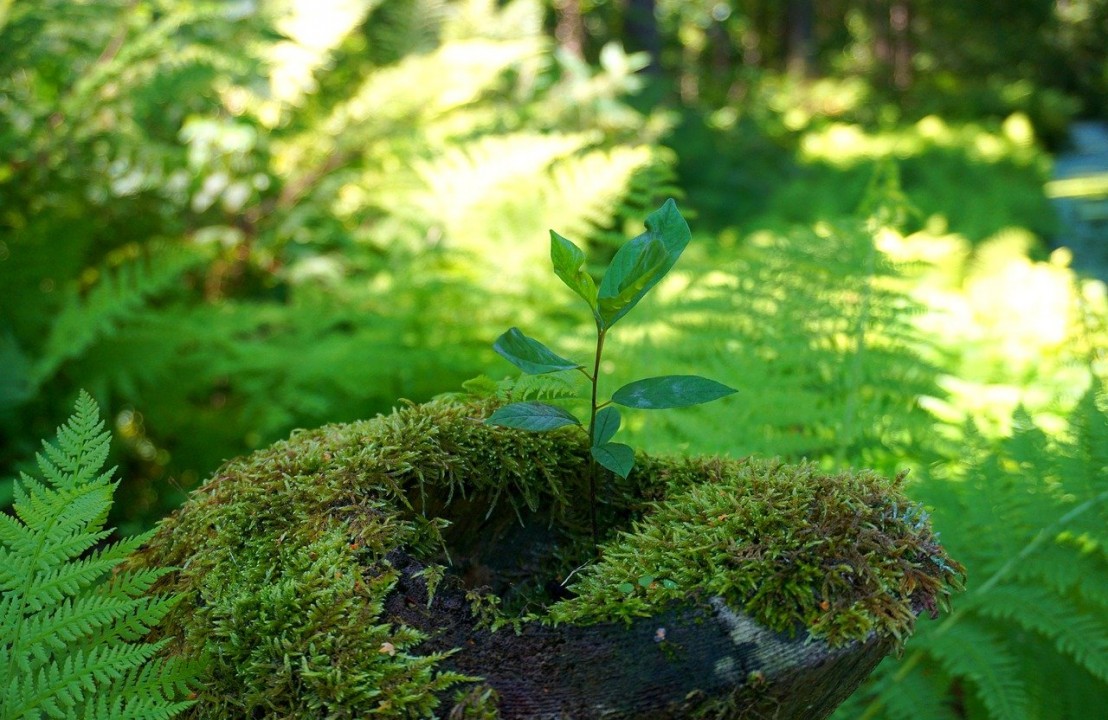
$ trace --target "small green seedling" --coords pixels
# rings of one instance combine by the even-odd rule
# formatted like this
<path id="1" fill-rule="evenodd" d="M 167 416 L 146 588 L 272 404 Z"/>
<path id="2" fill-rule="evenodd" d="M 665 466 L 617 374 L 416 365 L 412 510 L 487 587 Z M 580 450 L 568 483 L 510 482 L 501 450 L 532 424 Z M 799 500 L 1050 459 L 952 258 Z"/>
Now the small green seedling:
<path id="1" fill-rule="evenodd" d="M 579 369 L 591 382 L 591 407 L 587 429 L 577 417 L 561 407 L 541 402 L 515 402 L 499 408 L 485 421 L 490 424 L 532 431 L 546 431 L 575 424 L 586 431 L 590 445 L 589 484 L 593 538 L 597 536 L 596 517 L 597 463 L 625 479 L 634 466 L 634 452 L 628 445 L 611 441 L 621 426 L 621 414 L 612 404 L 636 409 L 658 409 L 684 407 L 705 403 L 732 394 L 736 389 L 696 375 L 670 375 L 636 380 L 616 390 L 608 401 L 598 403 L 599 374 L 606 335 L 674 265 L 691 238 L 690 229 L 671 198 L 645 220 L 647 231 L 624 244 L 617 252 L 598 286 L 585 269 L 585 252 L 551 229 L 551 258 L 556 275 L 589 305 L 596 325 L 597 339 L 591 374 L 585 365 L 562 357 L 513 326 L 495 341 L 493 349 L 528 375 Z"/>

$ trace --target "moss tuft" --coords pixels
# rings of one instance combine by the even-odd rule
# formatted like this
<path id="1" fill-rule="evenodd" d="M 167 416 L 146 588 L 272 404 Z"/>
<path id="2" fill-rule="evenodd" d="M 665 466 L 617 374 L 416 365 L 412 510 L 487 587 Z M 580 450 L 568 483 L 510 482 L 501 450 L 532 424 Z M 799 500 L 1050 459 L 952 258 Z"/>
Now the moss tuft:
<path id="1" fill-rule="evenodd" d="M 902 496 L 899 485 L 867 472 L 830 475 L 807 466 L 747 461 L 666 459 L 642 455 L 628 481 L 615 482 L 605 517 L 630 532 L 609 535 L 600 561 L 574 575 L 576 597 L 556 603 L 543 593 L 543 579 L 557 585 L 588 556 L 586 509 L 573 506 L 572 498 L 582 497 L 587 448 L 578 433 L 521 433 L 482 424 L 490 406 L 441 402 L 403 408 L 386 417 L 303 432 L 249 457 L 229 462 L 178 511 L 163 522 L 154 538 L 131 563 L 180 567 L 155 587 L 185 594 L 163 627 L 177 653 L 211 660 L 205 685 L 189 718 L 425 717 L 468 679 L 443 668 L 448 653 L 420 652 L 424 634 L 384 609 L 398 587 L 397 549 L 425 563 L 418 577 L 424 592 L 407 603 L 427 611 L 435 588 L 461 585 L 460 575 L 474 575 L 470 596 L 491 627 L 504 626 L 498 598 L 479 588 L 498 579 L 538 574 L 538 583 L 520 582 L 502 605 L 538 620 L 582 624 L 649 614 L 666 605 L 720 595 L 776 630 L 805 631 L 836 644 L 874 633 L 900 639 L 910 631 L 916 611 L 945 600 L 957 566 L 940 551 L 922 514 Z M 479 688 L 455 699 L 462 717 L 494 717 L 495 696 Z"/>
<path id="2" fill-rule="evenodd" d="M 648 616 L 673 603 L 695 596 L 719 596 L 775 631 L 792 632 L 803 630 L 835 646 L 864 638 L 873 632 L 902 641 L 911 631 L 917 612 L 945 601 L 958 580 L 954 564 L 940 548 L 921 510 L 901 495 L 899 478 L 892 482 L 870 471 L 829 474 L 810 464 L 791 465 L 773 461 L 686 460 L 675 470 L 673 490 L 616 540 L 605 545 L 601 560 L 582 572 L 573 589 L 578 595 L 551 608 L 550 618 L 557 622 L 590 623 Z"/>

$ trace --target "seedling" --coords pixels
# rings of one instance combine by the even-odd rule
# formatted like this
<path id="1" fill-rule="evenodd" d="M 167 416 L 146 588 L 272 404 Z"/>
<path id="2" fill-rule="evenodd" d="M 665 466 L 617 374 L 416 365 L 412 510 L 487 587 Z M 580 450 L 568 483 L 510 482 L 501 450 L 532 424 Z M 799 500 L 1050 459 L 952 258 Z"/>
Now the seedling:
<path id="1" fill-rule="evenodd" d="M 585 253 L 572 242 L 551 229 L 551 258 L 555 274 L 588 305 L 595 321 L 597 336 L 591 374 L 584 364 L 562 357 L 513 326 L 495 341 L 494 350 L 526 374 L 541 374 L 578 369 L 592 384 L 588 427 L 566 409 L 540 401 L 516 402 L 500 407 L 485 421 L 490 424 L 532 431 L 546 431 L 575 424 L 586 432 L 591 447 L 588 472 L 590 511 L 593 539 L 597 541 L 596 504 L 599 465 L 626 479 L 634 465 L 634 451 L 628 445 L 612 441 L 621 425 L 621 413 L 614 405 L 639 409 L 660 409 L 692 406 L 715 400 L 736 392 L 733 388 L 697 375 L 669 375 L 636 380 L 617 389 L 606 402 L 598 402 L 601 360 L 608 332 L 669 272 L 689 242 L 692 233 L 671 198 L 645 219 L 646 232 L 625 243 L 616 253 L 598 286 L 585 268 Z"/>

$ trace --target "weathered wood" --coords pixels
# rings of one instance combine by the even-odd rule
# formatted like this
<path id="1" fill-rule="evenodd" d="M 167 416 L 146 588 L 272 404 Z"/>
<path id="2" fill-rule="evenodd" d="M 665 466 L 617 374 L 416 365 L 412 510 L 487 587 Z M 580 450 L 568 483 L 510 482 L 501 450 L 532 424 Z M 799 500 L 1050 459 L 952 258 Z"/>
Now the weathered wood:
<path id="1" fill-rule="evenodd" d="M 500 713 L 505 720 L 674 719 L 702 715 L 717 718 L 772 718 L 806 720 L 825 718 L 854 690 L 891 648 L 876 638 L 834 649 L 819 641 L 807 641 L 804 632 L 794 637 L 769 631 L 717 598 L 625 624 L 550 627 L 532 623 L 523 625 L 518 633 L 509 627 L 493 632 L 481 627 L 471 611 L 463 588 L 456 585 L 440 589 L 428 609 L 424 581 L 416 576 L 423 564 L 402 553 L 394 553 L 389 559 L 402 577 L 385 610 L 390 619 L 421 629 L 432 637 L 419 648 L 419 652 L 458 650 L 444 665 L 466 674 L 483 677 L 501 696 Z"/>

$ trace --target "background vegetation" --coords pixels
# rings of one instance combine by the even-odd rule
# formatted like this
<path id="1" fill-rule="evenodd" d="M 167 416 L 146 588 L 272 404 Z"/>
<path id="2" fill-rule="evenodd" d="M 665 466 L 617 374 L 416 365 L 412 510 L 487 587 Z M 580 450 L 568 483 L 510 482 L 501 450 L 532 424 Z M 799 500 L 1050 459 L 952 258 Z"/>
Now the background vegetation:
<path id="1" fill-rule="evenodd" d="M 726 408 L 681 411 L 632 429 L 636 446 L 690 453 L 754 454 L 914 472 L 910 492 L 927 504 L 950 552 L 970 569 L 968 588 L 949 617 L 922 624 L 903 658 L 889 660 L 841 712 L 843 718 L 1093 718 L 1108 690 L 1108 427 L 1105 390 L 1108 308 L 1103 283 L 1074 273 L 1044 186 L 1071 121 L 1108 113 L 1108 2 L 1098 0 L 947 3 L 918 0 L 672 2 L 668 0 L 316 0 L 100 0 L 0 1 L 0 476 L 13 476 L 87 387 L 113 420 L 114 455 L 125 479 L 112 520 L 129 532 L 151 526 L 220 462 L 305 427 L 385 412 L 403 398 L 421 401 L 479 374 L 505 374 L 488 344 L 508 323 L 565 340 L 561 351 L 580 354 L 590 341 L 546 266 L 547 228 L 555 228 L 603 261 L 664 197 L 676 196 L 697 235 L 685 259 L 612 344 L 613 382 L 686 368 L 742 389 Z M 0 502 L 10 502 L 11 482 L 2 480 Z"/>

